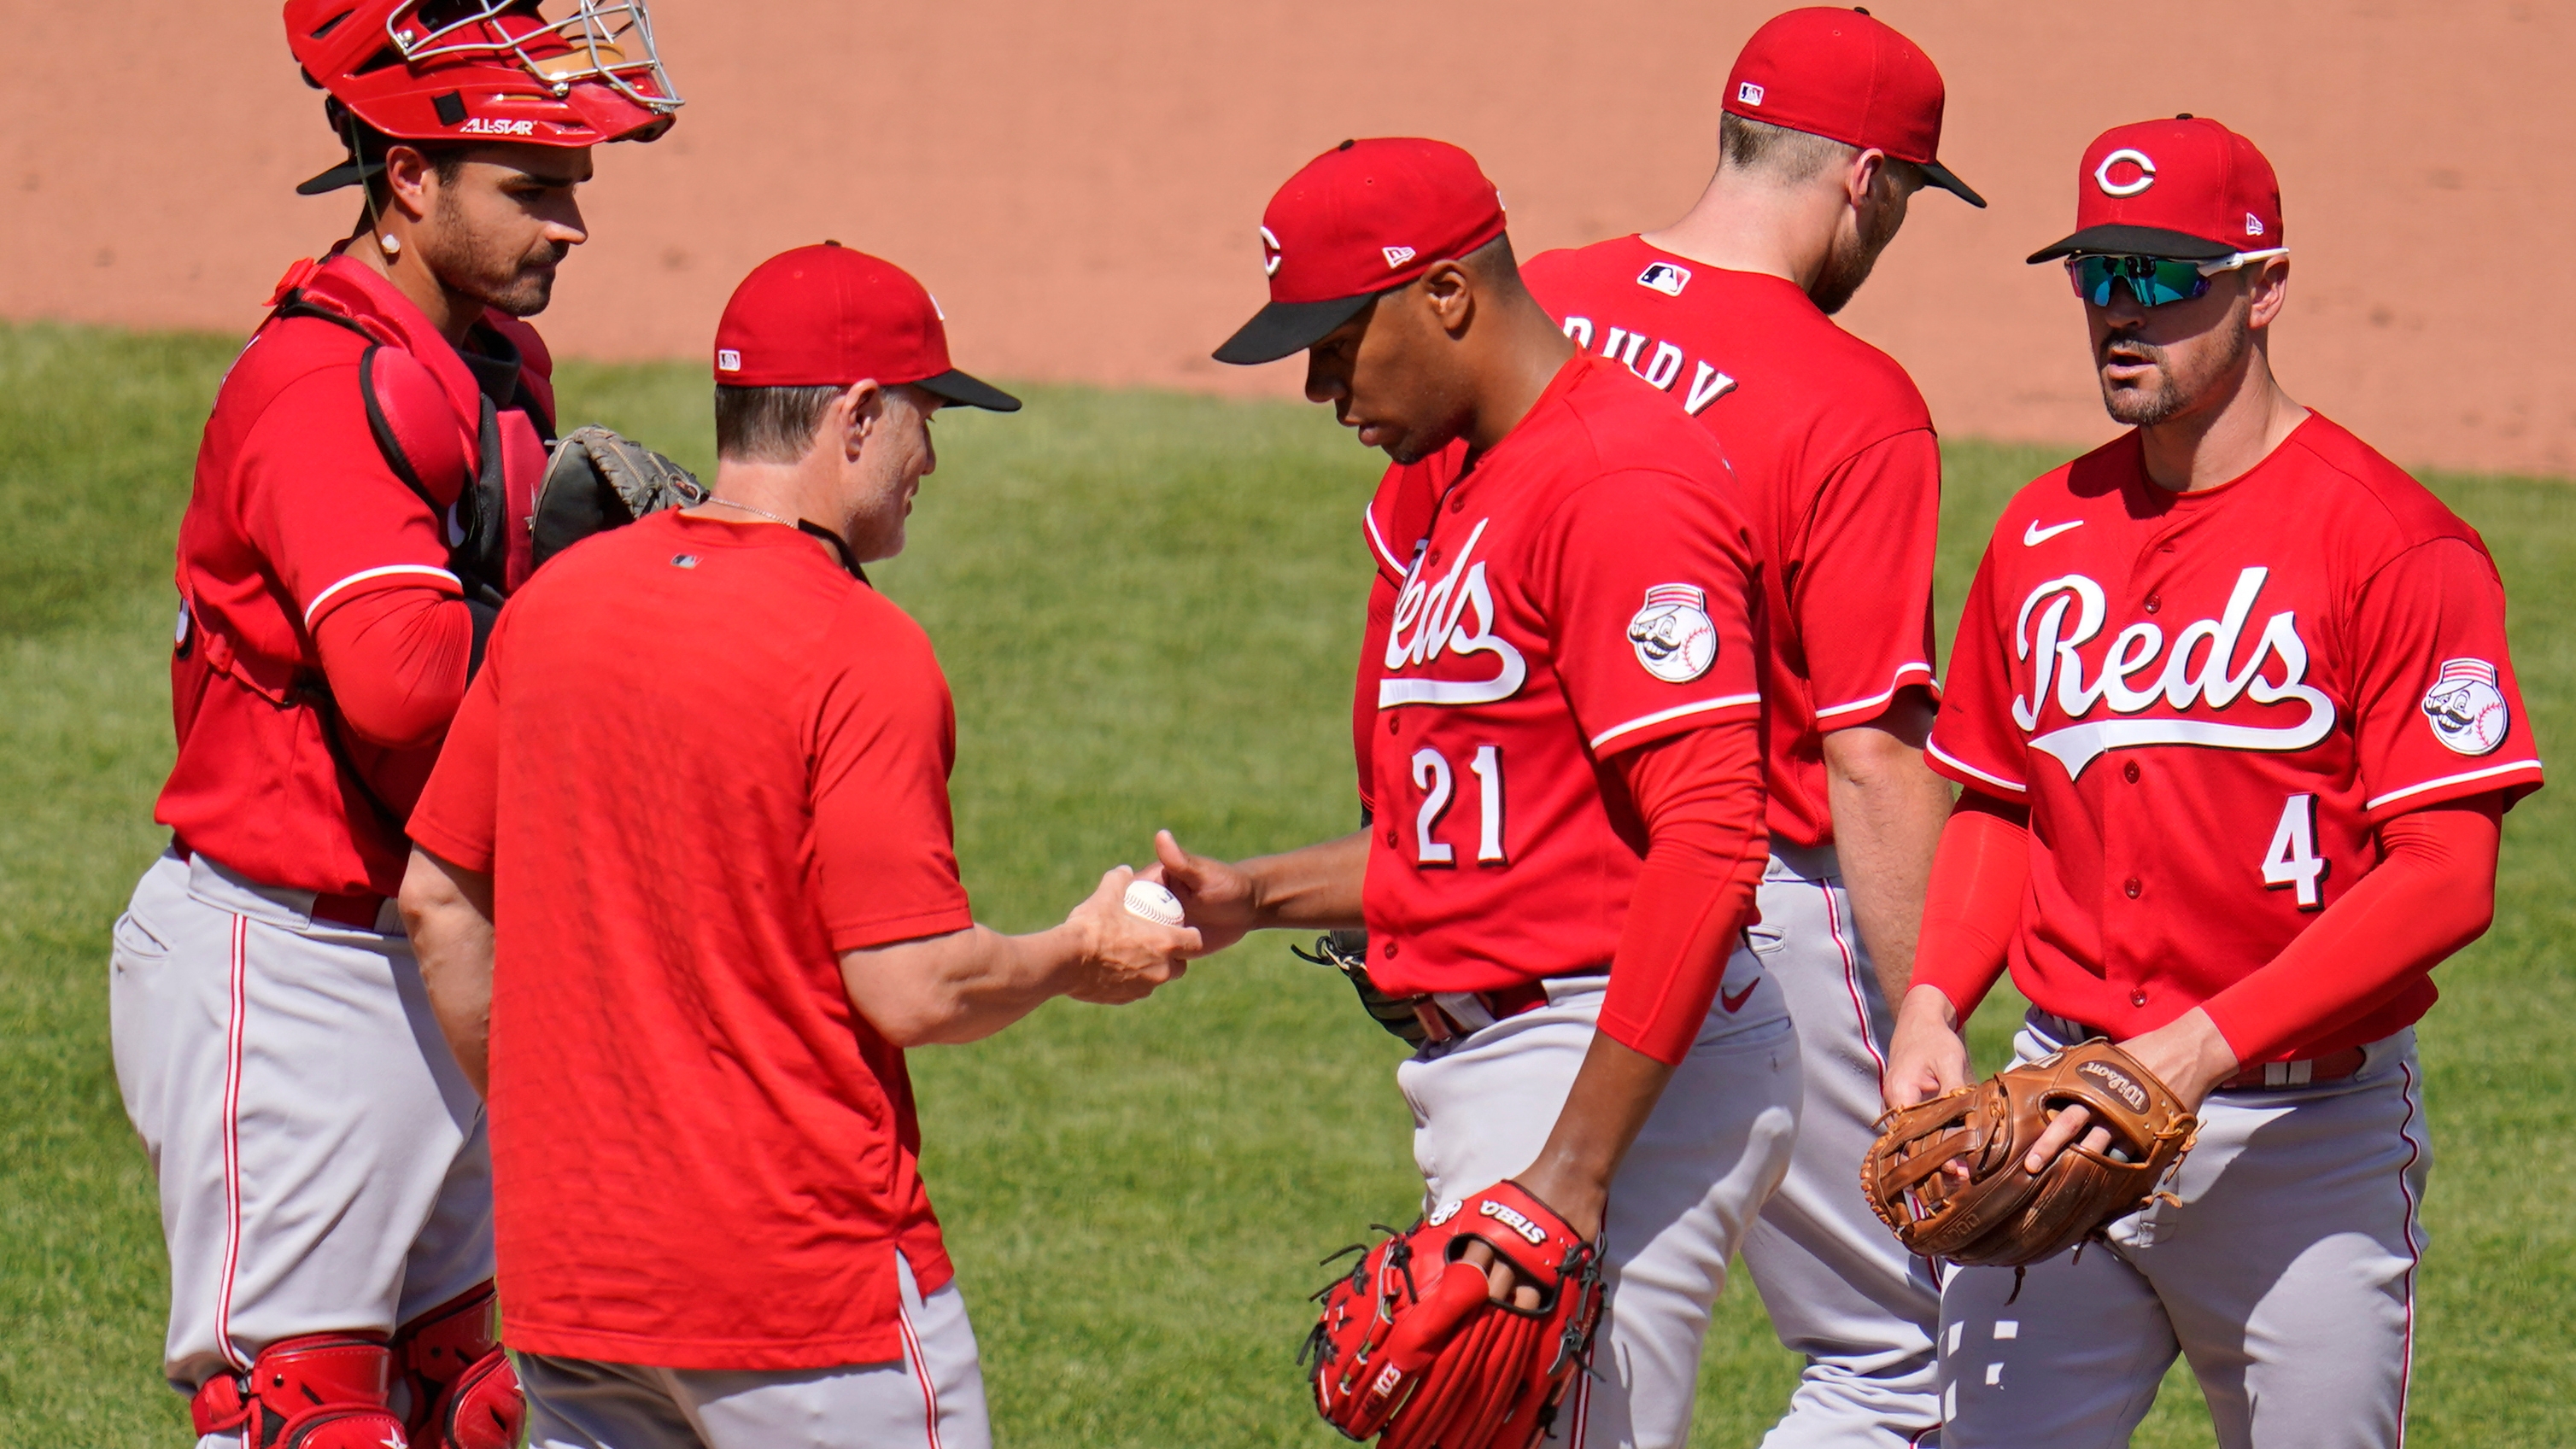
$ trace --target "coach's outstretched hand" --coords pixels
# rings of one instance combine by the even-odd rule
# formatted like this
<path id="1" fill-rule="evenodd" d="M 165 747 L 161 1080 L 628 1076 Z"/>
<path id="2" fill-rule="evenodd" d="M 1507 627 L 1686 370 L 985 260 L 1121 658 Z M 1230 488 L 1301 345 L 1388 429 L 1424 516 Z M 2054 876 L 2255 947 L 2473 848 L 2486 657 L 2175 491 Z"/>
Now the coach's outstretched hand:
<path id="1" fill-rule="evenodd" d="M 1207 952 L 1233 945 L 1258 924 L 1258 904 L 1252 875 L 1234 865 L 1185 850 L 1169 830 L 1160 830 L 1153 840 L 1157 862 L 1144 876 L 1165 885 L 1182 902 L 1185 920 L 1198 930 Z"/>
<path id="2" fill-rule="evenodd" d="M 1125 891 L 1138 874 L 1123 864 L 1105 873 L 1095 891 L 1069 914 L 1064 926 L 1082 942 L 1076 967 L 1069 975 L 1065 995 L 1091 1004 L 1118 1005 L 1138 1000 L 1185 973 L 1187 959 L 1206 952 L 1201 932 L 1186 926 L 1175 928 L 1142 917 L 1125 908 Z"/>

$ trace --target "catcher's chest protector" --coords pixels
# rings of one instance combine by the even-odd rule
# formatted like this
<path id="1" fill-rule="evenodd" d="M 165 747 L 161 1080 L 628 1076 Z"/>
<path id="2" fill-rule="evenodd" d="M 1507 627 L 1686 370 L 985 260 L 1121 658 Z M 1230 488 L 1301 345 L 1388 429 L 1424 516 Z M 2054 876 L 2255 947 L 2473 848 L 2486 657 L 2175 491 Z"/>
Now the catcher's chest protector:
<path id="1" fill-rule="evenodd" d="M 1966 1265 L 2023 1266 L 2064 1252 L 2147 1203 L 2189 1150 L 2198 1121 L 2163 1083 L 2121 1049 L 2098 1037 L 2000 1073 L 1989 1080 L 1881 1117 L 1881 1136 L 1862 1165 L 1862 1186 L 1874 1210 L 1911 1252 Z M 2072 1142 L 2036 1175 L 2022 1161 L 2047 1129 L 2052 1113 L 2080 1105 L 2112 1139 L 2100 1152 Z"/>

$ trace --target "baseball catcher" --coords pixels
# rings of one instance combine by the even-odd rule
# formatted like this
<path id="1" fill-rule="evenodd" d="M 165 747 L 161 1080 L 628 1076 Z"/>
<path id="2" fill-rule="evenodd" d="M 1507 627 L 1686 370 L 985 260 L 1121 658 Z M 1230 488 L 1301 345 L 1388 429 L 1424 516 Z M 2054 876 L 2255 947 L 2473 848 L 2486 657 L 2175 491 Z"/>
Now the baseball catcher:
<path id="1" fill-rule="evenodd" d="M 170 658 L 175 760 L 154 815 L 172 834 L 114 930 L 112 1038 L 121 1097 L 156 1169 L 171 1295 L 161 1374 L 190 1403 L 195 1443 L 274 1449 L 500 1449 L 520 1442 L 521 1391 L 498 1341 L 488 1138 L 484 1118 L 452 1055 L 439 1044 L 395 901 L 408 855 L 405 823 L 489 639 L 501 601 L 534 571 L 530 524 L 555 433 L 550 355 L 535 328 L 564 261 L 590 234 L 576 199 L 600 145 L 663 135 L 679 108 L 641 0 L 291 0 L 280 8 L 288 47 L 321 101 L 341 158 L 299 188 L 306 196 L 357 188 L 350 234 L 285 271 L 260 330 L 225 377 L 210 412 L 176 549 L 177 614 Z"/>

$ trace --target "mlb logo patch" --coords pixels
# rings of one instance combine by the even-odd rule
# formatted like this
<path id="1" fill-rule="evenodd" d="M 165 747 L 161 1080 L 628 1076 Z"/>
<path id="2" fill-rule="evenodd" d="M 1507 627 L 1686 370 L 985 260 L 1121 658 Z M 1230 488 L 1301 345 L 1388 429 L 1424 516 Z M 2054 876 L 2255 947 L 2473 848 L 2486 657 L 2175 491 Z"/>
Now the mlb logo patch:
<path id="1" fill-rule="evenodd" d="M 1739 82 L 1736 98 L 1740 104 L 1755 107 L 1761 106 L 1764 98 L 1764 87 L 1751 81 Z"/>
<path id="2" fill-rule="evenodd" d="M 738 350 L 729 349 L 718 349 L 716 356 L 716 366 L 719 371 L 732 372 L 740 371 L 741 366 L 741 356 Z"/>
<path id="3" fill-rule="evenodd" d="M 1690 270 L 1672 262 L 1658 261 L 1649 265 L 1637 278 L 1638 285 L 1675 297 L 1681 294 L 1691 277 Z"/>

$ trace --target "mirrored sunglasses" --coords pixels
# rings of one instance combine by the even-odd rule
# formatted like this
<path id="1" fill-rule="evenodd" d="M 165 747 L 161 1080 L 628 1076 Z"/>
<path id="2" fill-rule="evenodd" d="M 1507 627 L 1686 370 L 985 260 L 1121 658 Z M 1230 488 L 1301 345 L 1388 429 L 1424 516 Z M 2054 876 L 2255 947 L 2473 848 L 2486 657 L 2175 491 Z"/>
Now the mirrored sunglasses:
<path id="1" fill-rule="evenodd" d="M 2232 254 L 2204 262 L 2137 255 L 2082 255 L 2066 259 L 2067 272 L 2078 296 L 2095 306 L 2109 306 L 2115 286 L 2125 285 L 2140 306 L 2150 308 L 2205 296 L 2213 276 L 2262 259 L 2287 253 L 2284 247 Z"/>

